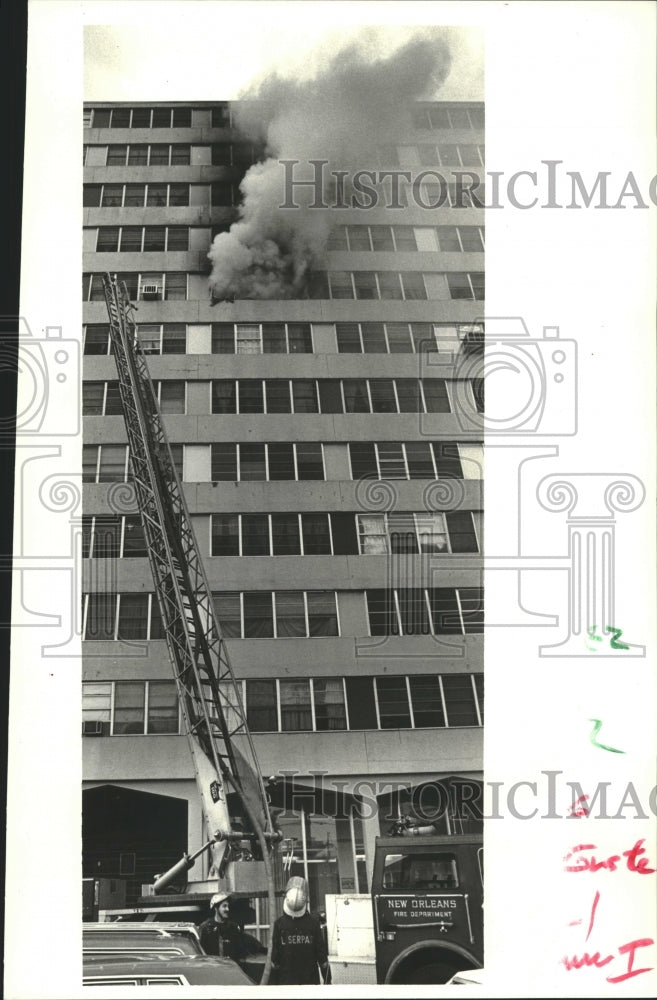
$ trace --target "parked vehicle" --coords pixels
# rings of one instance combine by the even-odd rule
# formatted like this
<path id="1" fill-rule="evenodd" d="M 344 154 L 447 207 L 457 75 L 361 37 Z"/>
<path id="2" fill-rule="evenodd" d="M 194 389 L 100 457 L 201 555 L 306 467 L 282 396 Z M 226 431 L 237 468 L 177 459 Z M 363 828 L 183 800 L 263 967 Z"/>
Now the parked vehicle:
<path id="1" fill-rule="evenodd" d="M 204 951 L 201 945 L 197 927 L 191 923 L 139 923 L 116 922 L 112 923 L 83 923 L 83 951 L 84 959 L 110 957 L 120 955 L 126 958 L 133 956 L 170 957 L 189 955 L 203 955 Z"/>
<path id="2" fill-rule="evenodd" d="M 480 967 L 483 961 L 483 839 L 476 835 L 424 835 L 410 837 L 404 833 L 400 836 L 377 838 L 372 888 L 377 983 L 444 984 L 461 969 Z"/>
<path id="3" fill-rule="evenodd" d="M 164 957 L 147 955 L 128 957 L 117 952 L 114 956 L 84 956 L 83 986 L 154 986 L 189 985 L 254 986 L 253 982 L 233 960 L 213 956 L 184 954 Z"/>

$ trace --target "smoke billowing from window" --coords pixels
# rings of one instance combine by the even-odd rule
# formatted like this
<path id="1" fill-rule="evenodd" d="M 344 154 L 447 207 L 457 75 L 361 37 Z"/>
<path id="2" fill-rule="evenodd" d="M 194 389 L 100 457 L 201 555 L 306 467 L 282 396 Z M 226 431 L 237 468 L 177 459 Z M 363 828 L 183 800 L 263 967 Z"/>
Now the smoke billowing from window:
<path id="1" fill-rule="evenodd" d="M 299 209 L 280 209 L 285 199 L 284 170 L 279 160 L 298 160 L 294 178 L 312 178 L 309 159 L 327 159 L 325 197 L 330 204 L 331 172 L 378 168 L 377 149 L 410 129 L 409 103 L 432 96 L 445 80 L 450 70 L 450 53 L 444 29 L 426 29 L 388 56 L 379 58 L 371 53 L 371 36 L 339 52 L 313 80 L 294 81 L 271 76 L 233 108 L 234 119 L 241 133 L 256 142 L 265 143 L 267 160 L 250 167 L 241 184 L 243 199 L 237 222 L 216 237 L 208 256 L 212 263 L 210 283 L 214 298 L 286 298 L 302 296 L 309 270 L 321 263 L 331 226 L 335 224 L 336 211 L 308 209 L 315 195 L 312 187 L 295 187 L 294 199 Z"/>

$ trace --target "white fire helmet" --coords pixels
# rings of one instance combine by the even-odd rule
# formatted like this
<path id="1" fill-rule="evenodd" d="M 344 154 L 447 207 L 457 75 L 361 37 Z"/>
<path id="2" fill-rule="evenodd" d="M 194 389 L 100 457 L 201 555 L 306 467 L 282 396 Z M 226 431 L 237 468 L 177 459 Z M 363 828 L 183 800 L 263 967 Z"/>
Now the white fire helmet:
<path id="1" fill-rule="evenodd" d="M 226 892 L 220 892 L 213 895 L 210 901 L 210 906 L 211 910 L 230 898 L 230 893 Z"/>
<path id="2" fill-rule="evenodd" d="M 290 879 L 287 884 L 283 907 L 285 914 L 291 917 L 296 918 L 300 917 L 306 912 L 308 900 L 308 884 L 304 878 L 295 876 Z"/>

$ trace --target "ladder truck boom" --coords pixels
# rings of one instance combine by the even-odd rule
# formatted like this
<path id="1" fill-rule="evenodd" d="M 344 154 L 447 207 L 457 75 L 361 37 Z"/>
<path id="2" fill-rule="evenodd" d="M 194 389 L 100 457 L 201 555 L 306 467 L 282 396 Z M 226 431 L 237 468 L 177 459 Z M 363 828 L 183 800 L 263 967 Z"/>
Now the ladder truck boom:
<path id="1" fill-rule="evenodd" d="M 174 463 L 150 374 L 137 337 L 133 308 L 124 283 L 119 283 L 115 275 L 104 274 L 103 282 L 134 484 L 160 614 L 203 809 L 214 869 L 220 879 L 230 865 L 240 865 L 240 844 L 248 844 L 250 856 L 262 862 L 272 919 L 275 912 L 275 894 L 272 855 L 280 836 L 273 827 L 267 795 L 239 691 L 216 616 L 211 593 L 182 488 Z M 189 868 L 202 849 L 191 857 L 187 855 L 155 885 L 162 889 L 182 868 Z M 262 982 L 267 983 L 270 965 L 271 938 Z M 240 823 L 234 804 L 239 803 Z"/>

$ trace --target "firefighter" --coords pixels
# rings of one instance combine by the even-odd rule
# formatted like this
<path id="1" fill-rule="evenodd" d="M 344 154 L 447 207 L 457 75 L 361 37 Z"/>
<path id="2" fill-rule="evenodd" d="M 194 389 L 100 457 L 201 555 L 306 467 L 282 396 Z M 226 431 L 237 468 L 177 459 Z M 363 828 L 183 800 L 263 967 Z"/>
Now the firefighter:
<path id="1" fill-rule="evenodd" d="M 281 985 L 311 984 L 320 984 L 319 971 L 321 970 L 324 983 L 328 981 L 328 960 L 325 940 L 319 922 L 307 912 L 308 898 L 308 885 L 305 879 L 293 876 L 287 883 L 283 905 L 284 913 L 275 922 L 273 932 L 272 965 L 276 973 L 276 982 Z"/>
<path id="2" fill-rule="evenodd" d="M 210 907 L 214 914 L 200 925 L 199 930 L 201 945 L 207 954 L 230 958 L 237 960 L 242 957 L 241 933 L 236 923 L 229 918 L 230 893 L 221 892 L 213 895 L 210 901 Z"/>

